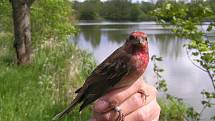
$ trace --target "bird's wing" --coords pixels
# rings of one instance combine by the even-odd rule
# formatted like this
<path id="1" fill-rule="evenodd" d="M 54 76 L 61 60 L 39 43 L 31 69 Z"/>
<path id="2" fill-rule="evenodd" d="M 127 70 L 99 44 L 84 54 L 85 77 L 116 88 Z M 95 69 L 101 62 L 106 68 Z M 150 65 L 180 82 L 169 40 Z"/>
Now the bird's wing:
<path id="1" fill-rule="evenodd" d="M 102 63 L 98 66 L 97 67 L 86 80 L 83 86 L 75 92 L 79 94 L 76 97 L 67 108 L 53 118 L 53 120 L 57 120 L 61 118 L 66 114 L 70 112 L 76 105 L 82 101 L 83 101 L 82 106 L 81 104 L 80 110 L 81 110 L 86 106 L 105 94 L 108 90 L 112 87 L 124 77 L 129 71 L 128 61 L 130 60 L 129 54 L 128 54 L 121 48 L 119 48 Z"/>
<path id="2" fill-rule="evenodd" d="M 80 106 L 80 110 L 103 95 L 123 78 L 129 71 L 128 65 L 130 58 L 131 58 L 129 54 L 125 52 L 122 48 L 119 48 L 95 69 L 92 73 L 87 79 L 84 85 L 77 91 L 80 94 L 77 94 L 81 96 L 80 101 L 83 101 L 83 103 L 81 107 Z"/>
<path id="3" fill-rule="evenodd" d="M 123 48 L 121 47 L 116 50 L 107 58 L 100 64 L 98 65 L 90 75 L 91 76 L 88 76 L 83 86 L 75 91 L 75 93 L 79 93 L 81 89 L 85 88 L 83 87 L 87 87 L 91 84 L 94 83 L 96 77 L 100 77 L 101 75 L 105 75 L 106 73 L 106 76 L 108 72 L 110 73 L 110 71 L 114 69 L 115 71 L 119 70 L 123 70 L 120 68 L 124 68 L 127 67 L 127 64 L 130 59 L 129 55 L 125 52 Z M 112 75 L 108 75 L 110 76 Z"/>
<path id="4" fill-rule="evenodd" d="M 121 48 L 120 48 L 115 51 L 114 51 L 112 55 L 111 55 L 100 64 L 92 73 L 87 80 L 87 82 L 91 83 L 92 82 L 91 79 L 92 78 L 96 76 L 101 76 L 107 79 L 104 80 L 114 81 L 114 79 L 118 76 L 116 75 L 126 74 L 128 71 L 128 66 L 127 66 L 130 59 L 131 58 L 129 54 Z"/>

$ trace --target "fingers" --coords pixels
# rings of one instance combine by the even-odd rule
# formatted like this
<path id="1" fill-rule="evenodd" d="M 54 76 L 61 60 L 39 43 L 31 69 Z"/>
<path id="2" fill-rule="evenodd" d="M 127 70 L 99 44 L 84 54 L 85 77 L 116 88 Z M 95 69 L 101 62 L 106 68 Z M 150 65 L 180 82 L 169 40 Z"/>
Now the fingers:
<path id="1" fill-rule="evenodd" d="M 143 98 L 140 93 L 137 93 L 133 95 L 119 106 L 122 111 L 123 114 L 127 115 L 134 111 L 143 106 L 145 102 Z"/>
<path id="2" fill-rule="evenodd" d="M 107 112 L 108 111 L 114 107 L 112 106 L 116 106 L 120 104 L 129 97 L 138 91 L 138 88 L 139 90 L 142 83 L 143 83 L 142 80 L 139 80 L 134 83 L 134 84 L 129 87 L 122 88 L 120 89 L 114 90 L 97 100 L 94 107 L 94 112 L 103 113 Z"/>
<path id="3" fill-rule="evenodd" d="M 143 90 L 144 92 L 144 94 L 138 93 L 136 93 L 129 98 L 121 104 L 119 105 L 121 106 L 119 106 L 125 115 L 128 115 L 141 107 L 148 104 L 149 103 L 153 100 L 157 99 L 156 98 L 157 93 L 154 87 L 148 85 L 144 85 L 138 90 Z"/>
<path id="4" fill-rule="evenodd" d="M 144 101 L 141 95 L 142 94 L 137 93 L 133 95 L 126 100 L 126 101 L 119 105 L 119 109 L 120 109 L 122 114 L 126 115 L 134 111 L 135 110 L 136 110 L 144 105 Z M 96 113 L 95 111 L 94 116 L 98 121 L 109 121 L 112 120 L 110 121 L 114 120 L 113 121 L 117 119 L 119 115 L 119 113 L 114 110 L 111 110 L 105 113 Z"/>
<path id="5" fill-rule="evenodd" d="M 129 98 L 125 98 L 122 96 L 116 95 L 120 97 L 116 98 L 114 97 L 116 96 L 111 94 L 109 98 L 109 101 L 113 99 L 111 98 L 115 99 L 124 100 L 119 98 L 123 98 L 127 100 L 125 101 L 123 101 L 119 106 L 123 114 L 130 116 L 129 115 L 130 113 L 134 115 L 133 112 L 137 110 L 147 104 L 151 102 L 153 101 L 151 100 L 155 100 L 156 103 L 156 98 L 157 92 L 155 88 L 151 86 L 147 85 L 142 82 L 141 83 L 139 87 L 140 88 L 136 88 L 135 93 L 131 96 Z M 116 111 L 112 110 L 109 111 L 104 113 L 94 112 L 94 119 L 95 117 L 97 121 L 113 121 L 117 119 L 118 117 L 118 113 Z M 146 95 L 150 95 L 145 99 L 147 100 L 143 100 L 146 98 L 140 93 L 136 93 L 140 91 L 138 90 L 143 90 L 143 88 Z M 102 102 L 101 100 L 99 104 L 101 104 L 100 107 L 102 107 Z M 106 101 L 103 101 L 103 105 L 104 107 L 104 102 Z M 125 94 L 127 94 L 126 92 Z M 120 102 L 119 100 L 118 102 Z M 153 108 L 152 106 L 151 108 Z"/>
<path id="6" fill-rule="evenodd" d="M 140 108 L 134 112 L 133 112 L 125 117 L 125 121 L 158 121 L 159 119 L 160 111 L 160 107 L 156 101 L 157 100 L 154 100 L 152 101 L 148 104 L 147 105 Z"/>
<path id="7" fill-rule="evenodd" d="M 156 118 L 151 121 L 159 121 L 160 113 L 161 112 L 159 112 Z M 161 110 L 160 107 L 159 110 Z"/>

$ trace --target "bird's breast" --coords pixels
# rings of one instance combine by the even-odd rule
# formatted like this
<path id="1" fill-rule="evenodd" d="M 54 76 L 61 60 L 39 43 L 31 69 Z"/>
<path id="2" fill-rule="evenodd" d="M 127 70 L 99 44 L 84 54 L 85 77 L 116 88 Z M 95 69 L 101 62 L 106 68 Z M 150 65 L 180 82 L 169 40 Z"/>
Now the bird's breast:
<path id="1" fill-rule="evenodd" d="M 148 58 L 148 54 L 137 54 L 135 55 L 131 55 L 131 59 L 129 63 L 128 62 L 130 69 L 129 68 L 129 73 L 126 73 L 128 74 L 124 76 L 113 88 L 114 89 L 116 89 L 129 86 L 133 84 L 144 72 L 147 66 L 149 57 Z"/>
<path id="2" fill-rule="evenodd" d="M 132 61 L 134 68 L 136 68 L 136 71 L 140 73 L 143 73 L 145 70 L 148 64 L 149 58 L 148 54 L 146 53 L 139 53 L 135 55 L 134 55 L 131 61 Z"/>

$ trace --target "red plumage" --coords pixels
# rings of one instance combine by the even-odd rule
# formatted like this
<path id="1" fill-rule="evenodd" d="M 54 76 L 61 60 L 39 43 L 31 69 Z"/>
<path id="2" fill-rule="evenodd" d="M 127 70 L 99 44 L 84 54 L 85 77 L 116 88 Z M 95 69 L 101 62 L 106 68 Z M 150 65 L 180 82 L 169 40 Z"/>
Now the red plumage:
<path id="1" fill-rule="evenodd" d="M 56 120 L 63 117 L 63 116 L 71 111 L 78 103 L 83 103 L 80 107 L 80 111 L 89 104 L 93 102 L 110 91 L 116 89 L 124 87 L 129 86 L 135 82 L 144 72 L 148 64 L 149 60 L 148 48 L 147 35 L 143 32 L 132 32 L 126 40 L 125 44 L 121 47 L 116 50 L 106 59 L 99 65 L 93 71 L 86 80 L 83 86 L 76 91 L 77 95 L 76 97 L 71 103 L 65 110 L 54 117 L 53 120 Z"/>

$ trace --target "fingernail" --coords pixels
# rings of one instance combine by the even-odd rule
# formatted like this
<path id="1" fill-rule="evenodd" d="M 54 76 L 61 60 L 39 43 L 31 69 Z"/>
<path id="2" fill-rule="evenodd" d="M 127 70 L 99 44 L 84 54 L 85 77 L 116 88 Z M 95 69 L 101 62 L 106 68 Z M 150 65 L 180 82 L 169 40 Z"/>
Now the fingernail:
<path id="1" fill-rule="evenodd" d="M 88 121 L 96 121 L 96 119 L 94 118 L 92 118 Z"/>
<path id="2" fill-rule="evenodd" d="M 107 101 L 103 100 L 98 100 L 95 105 L 95 112 L 102 112 L 106 110 L 109 106 L 109 103 Z"/>

